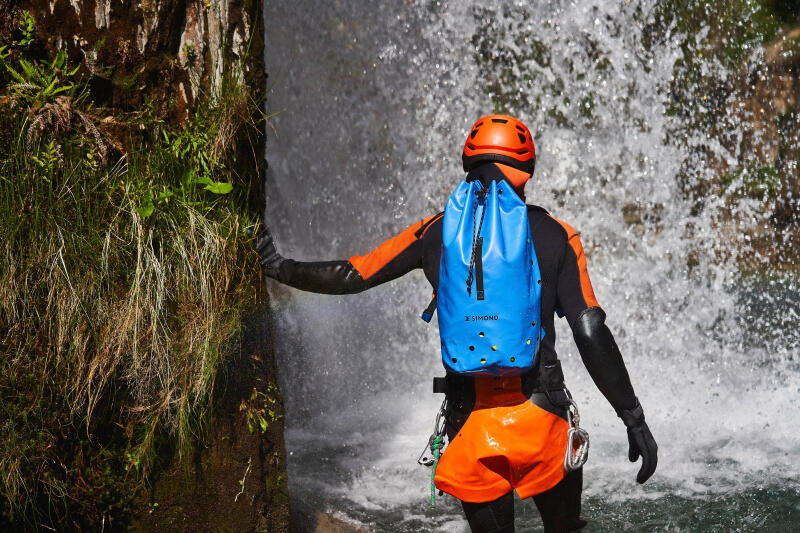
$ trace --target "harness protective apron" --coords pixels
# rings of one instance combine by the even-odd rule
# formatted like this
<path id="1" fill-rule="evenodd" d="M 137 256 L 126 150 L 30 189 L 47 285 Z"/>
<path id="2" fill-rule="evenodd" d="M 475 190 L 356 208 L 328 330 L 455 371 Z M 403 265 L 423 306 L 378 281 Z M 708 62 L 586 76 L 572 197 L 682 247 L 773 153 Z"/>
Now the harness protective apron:
<path id="1" fill-rule="evenodd" d="M 492 501 L 515 489 L 520 498 L 526 498 L 548 490 L 564 478 L 564 455 L 567 444 L 568 422 L 562 417 L 539 406 L 522 392 L 522 377 L 482 377 L 474 377 L 475 397 L 474 405 L 463 425 L 453 437 L 439 462 L 435 478 L 435 487 L 463 501 L 474 502 Z"/>

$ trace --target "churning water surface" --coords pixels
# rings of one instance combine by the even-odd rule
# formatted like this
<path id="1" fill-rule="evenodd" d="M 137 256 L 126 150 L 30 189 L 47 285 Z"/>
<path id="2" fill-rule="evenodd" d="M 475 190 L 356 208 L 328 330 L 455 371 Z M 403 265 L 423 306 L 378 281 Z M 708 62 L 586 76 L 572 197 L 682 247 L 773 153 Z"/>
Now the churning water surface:
<path id="1" fill-rule="evenodd" d="M 300 260 L 343 259 L 366 252 L 421 218 L 439 211 L 462 175 L 459 151 L 470 126 L 478 116 L 502 109 L 517 115 L 530 127 L 537 145 L 537 173 L 526 189 L 527 199 L 578 228 L 587 251 L 590 275 L 660 448 L 658 471 L 644 487 L 634 483 L 637 466 L 627 462 L 626 432 L 583 368 L 566 323 L 558 321 L 559 350 L 568 384 L 581 407 L 582 420 L 593 440 L 585 473 L 584 515 L 591 523 L 584 531 L 786 531 L 800 523 L 799 446 L 795 414 L 800 404 L 800 378 L 797 371 L 800 292 L 793 278 L 779 275 L 741 276 L 736 267 L 737 244 L 718 230 L 722 204 L 709 197 L 703 210 L 692 209 L 679 178 L 689 154 L 673 133 L 687 130 L 666 108 L 682 37 L 665 27 L 652 39 L 652 3 L 603 0 L 474 3 L 464 1 L 268 2 L 265 11 L 270 110 L 281 112 L 271 120 L 267 217 L 282 254 Z M 446 496 L 429 510 L 429 471 L 416 464 L 441 399 L 430 393 L 432 376 L 442 374 L 436 327 L 417 318 L 431 295 L 421 271 L 356 296 L 323 296 L 272 286 L 276 342 L 286 407 L 291 498 L 376 531 L 467 531 L 458 503 Z M 541 531 L 533 503 L 518 504 L 517 531 Z M 689 143 L 702 141 L 703 132 L 688 132 Z"/>

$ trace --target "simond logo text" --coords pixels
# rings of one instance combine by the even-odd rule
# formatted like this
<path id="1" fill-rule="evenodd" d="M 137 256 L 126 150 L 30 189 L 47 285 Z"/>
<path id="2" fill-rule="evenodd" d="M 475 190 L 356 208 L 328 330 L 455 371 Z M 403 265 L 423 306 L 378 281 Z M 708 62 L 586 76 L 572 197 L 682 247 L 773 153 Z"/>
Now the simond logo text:
<path id="1" fill-rule="evenodd" d="M 465 316 L 465 321 L 469 322 L 470 321 L 494 321 L 499 320 L 499 315 L 474 315 L 470 316 Z"/>

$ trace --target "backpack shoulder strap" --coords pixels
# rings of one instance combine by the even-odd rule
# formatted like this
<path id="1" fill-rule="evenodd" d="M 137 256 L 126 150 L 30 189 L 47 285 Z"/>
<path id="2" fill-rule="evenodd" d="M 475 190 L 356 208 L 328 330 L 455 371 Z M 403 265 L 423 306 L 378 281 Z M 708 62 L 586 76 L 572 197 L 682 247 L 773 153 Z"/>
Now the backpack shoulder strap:
<path id="1" fill-rule="evenodd" d="M 426 323 L 430 323 L 431 320 L 436 310 L 437 306 L 437 298 L 436 293 L 433 293 L 432 298 L 426 309 L 422 312 L 421 317 Z"/>
<path id="2" fill-rule="evenodd" d="M 527 210 L 530 211 L 539 211 L 549 215 L 549 213 L 547 210 L 540 206 L 530 204 L 526 204 Z"/>
<path id="3" fill-rule="evenodd" d="M 432 216 L 426 221 L 423 224 L 415 233 L 416 238 L 418 239 L 423 237 L 425 233 L 431 225 L 443 217 L 444 212 L 440 212 Z"/>

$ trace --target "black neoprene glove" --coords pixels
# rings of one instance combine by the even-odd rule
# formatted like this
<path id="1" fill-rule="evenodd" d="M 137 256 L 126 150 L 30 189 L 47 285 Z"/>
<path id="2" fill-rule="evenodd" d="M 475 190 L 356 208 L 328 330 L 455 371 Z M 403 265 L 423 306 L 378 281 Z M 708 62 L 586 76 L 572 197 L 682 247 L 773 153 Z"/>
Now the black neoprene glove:
<path id="1" fill-rule="evenodd" d="M 658 447 L 646 423 L 642 407 L 637 400 L 634 408 L 629 410 L 622 410 L 617 413 L 626 425 L 629 444 L 629 460 L 634 463 L 641 456 L 642 460 L 642 464 L 636 479 L 638 483 L 642 484 L 653 475 L 656 469 L 658 459 L 657 455 Z"/>
<path id="2" fill-rule="evenodd" d="M 280 266 L 285 260 L 277 251 L 275 245 L 274 240 L 268 228 L 260 223 L 256 231 L 256 235 L 254 245 L 259 255 L 263 272 L 268 277 L 273 278 L 277 278 L 279 274 Z"/>

